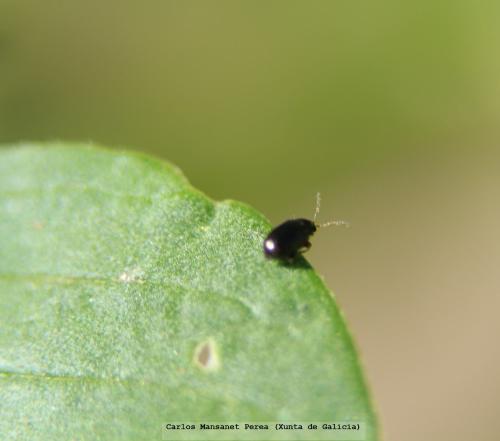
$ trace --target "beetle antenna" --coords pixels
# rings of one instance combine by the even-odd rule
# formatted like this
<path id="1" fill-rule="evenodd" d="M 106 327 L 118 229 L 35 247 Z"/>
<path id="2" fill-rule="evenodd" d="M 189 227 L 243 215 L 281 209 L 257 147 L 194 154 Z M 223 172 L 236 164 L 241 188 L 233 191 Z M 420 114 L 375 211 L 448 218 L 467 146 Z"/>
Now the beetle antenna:
<path id="1" fill-rule="evenodd" d="M 314 215 L 313 220 L 315 224 L 316 222 L 316 220 L 320 210 L 320 205 L 321 201 L 320 192 L 317 192 L 316 197 L 316 206 Z"/>
<path id="2" fill-rule="evenodd" d="M 343 225 L 349 228 L 350 226 L 349 222 L 341 220 L 334 220 L 321 224 L 317 224 L 316 221 L 318 215 L 320 210 L 321 199 L 320 192 L 317 192 L 316 197 L 316 207 L 314 215 L 313 221 L 317 228 L 318 227 L 322 227 L 322 228 L 334 225 L 339 226 Z"/>
<path id="3" fill-rule="evenodd" d="M 324 227 L 333 226 L 331 225 L 339 226 L 343 225 L 347 228 L 351 227 L 350 226 L 350 223 L 346 221 L 340 220 L 335 220 L 320 224 L 316 225 L 323 228 Z"/>

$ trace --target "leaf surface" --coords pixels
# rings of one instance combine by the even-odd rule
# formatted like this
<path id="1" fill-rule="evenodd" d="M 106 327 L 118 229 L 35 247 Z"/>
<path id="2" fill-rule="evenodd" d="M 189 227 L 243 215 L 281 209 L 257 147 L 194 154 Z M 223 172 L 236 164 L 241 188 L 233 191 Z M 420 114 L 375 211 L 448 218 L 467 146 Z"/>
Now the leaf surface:
<path id="1" fill-rule="evenodd" d="M 264 259 L 261 242 L 270 228 L 269 222 L 252 208 L 235 201 L 215 202 L 191 186 L 176 167 L 140 154 L 110 151 L 85 145 L 53 144 L 2 149 L 0 158 L 0 439 L 53 440 L 161 439 L 162 425 L 168 422 L 281 421 L 360 421 L 366 423 L 366 440 L 376 440 L 376 422 L 351 339 L 331 293 L 304 259 L 291 266 Z M 275 432 L 275 439 L 287 438 L 282 432 Z M 253 439 L 270 439 L 257 433 Z"/>

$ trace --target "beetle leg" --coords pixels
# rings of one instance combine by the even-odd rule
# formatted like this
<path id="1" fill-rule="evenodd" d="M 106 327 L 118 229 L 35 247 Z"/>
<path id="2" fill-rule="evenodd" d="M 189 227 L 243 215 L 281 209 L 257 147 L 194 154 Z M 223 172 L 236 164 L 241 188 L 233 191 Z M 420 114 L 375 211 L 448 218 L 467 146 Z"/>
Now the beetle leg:
<path id="1" fill-rule="evenodd" d="M 302 254 L 309 250 L 311 247 L 311 243 L 308 241 L 297 251 Z"/>

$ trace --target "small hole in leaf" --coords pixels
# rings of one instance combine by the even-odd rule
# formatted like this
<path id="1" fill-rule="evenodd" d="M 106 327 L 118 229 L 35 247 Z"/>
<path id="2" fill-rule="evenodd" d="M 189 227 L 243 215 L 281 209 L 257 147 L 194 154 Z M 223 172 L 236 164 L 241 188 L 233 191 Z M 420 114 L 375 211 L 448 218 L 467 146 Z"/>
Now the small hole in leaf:
<path id="1" fill-rule="evenodd" d="M 208 371 L 213 371 L 218 369 L 220 365 L 218 353 L 217 348 L 215 343 L 211 338 L 199 344 L 195 349 L 194 358 L 195 363 L 203 370 Z"/>
<path id="2" fill-rule="evenodd" d="M 204 344 L 200 350 L 198 354 L 198 360 L 200 364 L 206 367 L 210 363 L 211 357 L 211 350 L 209 344 Z"/>
<path id="3" fill-rule="evenodd" d="M 136 267 L 129 270 L 127 270 L 120 274 L 118 278 L 120 282 L 127 283 L 133 283 L 131 282 L 143 283 L 142 279 L 141 278 L 143 274 L 142 268 Z"/>

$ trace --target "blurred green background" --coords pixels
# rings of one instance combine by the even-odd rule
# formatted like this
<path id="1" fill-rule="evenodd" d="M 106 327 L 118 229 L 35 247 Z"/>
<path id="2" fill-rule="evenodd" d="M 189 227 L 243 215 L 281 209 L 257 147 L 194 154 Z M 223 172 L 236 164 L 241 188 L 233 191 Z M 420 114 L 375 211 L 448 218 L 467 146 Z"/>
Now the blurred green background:
<path id="1" fill-rule="evenodd" d="M 0 0 L 0 143 L 15 143 L 26 140 L 88 140 L 109 146 L 138 149 L 166 158 L 181 167 L 192 183 L 215 199 L 238 199 L 255 206 L 276 223 L 292 215 L 312 216 L 316 191 L 323 192 L 322 219 L 348 219 L 353 228 L 320 230 L 308 257 L 335 292 L 359 346 L 387 440 L 450 440 L 495 439 L 499 431 L 500 353 L 498 348 L 500 297 L 499 195 L 500 181 L 500 3 L 456 0 L 407 2 L 277 1 L 189 1 L 129 2 Z"/>

